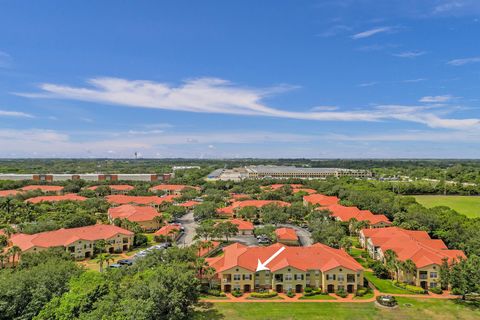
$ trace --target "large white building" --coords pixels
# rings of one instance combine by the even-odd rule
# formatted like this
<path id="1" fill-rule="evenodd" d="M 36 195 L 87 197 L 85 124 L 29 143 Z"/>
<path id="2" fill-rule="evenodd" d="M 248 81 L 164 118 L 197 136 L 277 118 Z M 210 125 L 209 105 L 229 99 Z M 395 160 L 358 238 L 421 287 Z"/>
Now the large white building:
<path id="1" fill-rule="evenodd" d="M 0 173 L 0 180 L 11 180 L 15 181 L 28 180 L 52 182 L 57 181 L 77 180 L 96 181 L 144 181 L 148 182 L 159 181 L 167 181 L 172 178 L 172 174 L 127 174 L 129 173 L 121 174 L 109 174 L 97 173 L 75 174 L 22 174 L 4 173 Z"/>

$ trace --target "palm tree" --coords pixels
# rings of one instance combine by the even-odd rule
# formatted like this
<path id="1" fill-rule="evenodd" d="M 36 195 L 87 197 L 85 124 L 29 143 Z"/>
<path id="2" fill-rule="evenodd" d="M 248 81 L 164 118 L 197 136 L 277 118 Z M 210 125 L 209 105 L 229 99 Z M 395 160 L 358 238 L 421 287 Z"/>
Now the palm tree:
<path id="1" fill-rule="evenodd" d="M 102 274 L 103 270 L 103 266 L 105 262 L 105 255 L 102 253 L 98 255 L 96 259 L 99 266 L 99 270 Z"/>
<path id="2" fill-rule="evenodd" d="M 12 267 L 16 266 L 15 265 L 15 258 L 18 256 L 17 262 L 20 258 L 20 257 L 22 250 L 17 246 L 12 246 L 8 251 L 9 254 L 12 258 Z"/>
<path id="3" fill-rule="evenodd" d="M 108 268 L 110 264 L 110 263 L 114 261 L 114 259 L 112 255 L 110 254 L 104 254 L 104 261 L 106 262 L 107 266 Z"/>
<path id="4" fill-rule="evenodd" d="M 10 238 L 12 234 L 16 233 L 15 232 L 15 229 L 9 225 L 8 225 L 3 228 L 3 230 L 4 232 L 8 239 L 9 238 Z"/>
<path id="5" fill-rule="evenodd" d="M 159 215 L 154 217 L 153 221 L 158 224 L 157 227 L 159 228 L 163 225 L 164 221 L 164 217 L 161 215 Z"/>
<path id="6" fill-rule="evenodd" d="M 5 262 L 6 261 L 8 261 L 8 257 L 7 254 L 0 254 L 0 270 L 4 268 Z"/>
<path id="7" fill-rule="evenodd" d="M 391 275 L 396 275 L 396 279 L 398 280 L 398 269 L 399 264 L 397 258 L 397 253 L 392 250 L 389 249 L 385 251 L 384 255 L 387 269 L 388 269 Z"/>
<path id="8" fill-rule="evenodd" d="M 402 268 L 403 272 L 407 275 L 407 282 L 413 283 L 414 276 L 416 273 L 417 268 L 415 264 L 412 260 L 408 259 L 406 261 L 402 263 Z M 410 281 L 408 281 L 408 280 L 412 280 Z"/>

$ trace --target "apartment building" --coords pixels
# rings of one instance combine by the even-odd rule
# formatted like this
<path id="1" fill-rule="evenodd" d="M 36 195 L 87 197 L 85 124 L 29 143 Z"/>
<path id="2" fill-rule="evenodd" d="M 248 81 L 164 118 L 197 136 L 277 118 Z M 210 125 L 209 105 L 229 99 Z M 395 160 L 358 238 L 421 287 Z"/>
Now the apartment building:
<path id="1" fill-rule="evenodd" d="M 162 216 L 156 209 L 150 206 L 140 206 L 128 204 L 116 207 L 108 208 L 108 217 L 111 224 L 117 219 L 125 219 L 129 221 L 137 223 L 144 231 L 154 231 L 160 229 L 160 224 L 157 218 Z"/>
<path id="2" fill-rule="evenodd" d="M 77 259 L 83 259 L 92 257 L 94 253 L 95 243 L 101 240 L 105 240 L 107 244 L 106 250 L 111 253 L 127 251 L 132 247 L 134 235 L 133 232 L 111 225 L 98 224 L 98 225 L 67 229 L 62 229 L 34 234 L 14 234 L 10 237 L 9 242 L 12 246 L 19 246 L 23 253 L 30 253 L 39 252 L 46 249 L 56 247 L 62 247 L 73 256 Z"/>
<path id="3" fill-rule="evenodd" d="M 311 194 L 303 197 L 303 202 L 305 206 L 311 205 L 312 206 L 318 206 L 323 207 L 338 204 L 340 200 L 338 197 L 334 196 L 328 196 L 321 194 Z"/>
<path id="4" fill-rule="evenodd" d="M 120 184 L 122 185 L 103 185 L 107 187 L 111 190 L 111 194 L 118 194 L 125 195 L 130 191 L 134 189 L 134 187 L 130 185 L 124 184 Z M 101 186 L 90 186 L 92 187 L 88 187 L 87 190 L 97 191 L 96 190 Z"/>
<path id="5" fill-rule="evenodd" d="M 292 189 L 292 193 L 297 194 L 295 193 L 303 192 L 309 194 L 316 194 L 317 192 L 316 190 L 308 188 L 303 188 L 305 187 L 301 184 L 271 184 L 273 185 L 263 186 L 260 188 L 265 191 L 275 191 L 280 189 L 286 186 L 288 186 Z"/>
<path id="6" fill-rule="evenodd" d="M 385 215 L 378 215 L 374 214 L 368 210 L 361 210 L 356 207 L 348 207 L 337 204 L 320 208 L 330 211 L 333 218 L 339 221 L 347 222 L 353 219 L 360 221 L 364 221 L 368 223 L 368 228 L 382 228 L 387 227 L 391 225 L 391 223 Z"/>
<path id="7" fill-rule="evenodd" d="M 34 197 L 25 200 L 25 202 L 35 204 L 43 202 L 49 202 L 51 203 L 65 201 L 84 201 L 88 198 L 72 193 L 69 194 L 61 195 L 50 195 Z"/>
<path id="8" fill-rule="evenodd" d="M 173 177 L 173 173 L 159 174 L 151 174 L 147 173 L 141 174 L 115 174 L 93 173 L 65 174 L 22 174 L 4 173 L 0 173 L 0 180 L 6 180 L 19 181 L 28 180 L 49 182 L 62 181 L 75 180 L 98 181 L 144 181 L 148 182 L 163 181 L 168 181 Z"/>
<path id="9" fill-rule="evenodd" d="M 325 292 L 335 292 L 339 290 L 344 290 L 348 292 L 354 292 L 364 284 L 362 266 L 344 251 L 326 246 L 318 243 L 309 247 L 289 247 L 278 243 L 267 247 L 248 247 L 237 242 L 224 248 L 221 256 L 205 259 L 216 272 L 216 281 L 222 291 L 227 292 L 238 290 L 245 292 L 264 290 L 274 290 L 278 292 L 286 292 L 290 290 L 301 293 L 307 287 L 319 289 Z M 279 253 L 263 268 L 257 271 L 258 261 L 265 262 L 275 254 Z"/>
<path id="10" fill-rule="evenodd" d="M 105 197 L 110 204 L 115 206 L 120 205 L 128 204 L 139 205 L 147 205 L 152 206 L 158 209 L 163 203 L 168 202 L 173 202 L 176 196 L 174 195 L 170 195 L 161 197 L 157 196 L 139 196 L 117 195 L 110 195 Z"/>
<path id="11" fill-rule="evenodd" d="M 400 261 L 412 260 L 417 269 L 414 275 L 400 274 L 400 281 L 412 282 L 417 286 L 427 289 L 440 286 L 440 266 L 445 258 L 450 263 L 454 260 L 466 257 L 463 251 L 459 250 L 449 250 L 441 239 L 431 239 L 427 232 L 421 231 L 406 230 L 398 227 L 385 227 L 387 228 L 367 229 L 361 230 L 359 236 L 361 245 L 366 248 L 370 256 L 374 259 L 385 262 L 385 253 L 388 249 L 394 251 Z"/>
<path id="12" fill-rule="evenodd" d="M 238 227 L 238 234 L 241 235 L 252 235 L 254 230 L 254 226 L 251 222 L 239 219 L 229 219 L 228 222 L 230 222 Z"/>
<path id="13" fill-rule="evenodd" d="M 163 195 L 164 193 L 169 194 L 180 195 L 183 190 L 190 189 L 194 189 L 199 190 L 200 188 L 192 186 L 184 185 L 161 184 L 153 187 L 149 189 L 151 192 L 161 192 Z"/>
<path id="14" fill-rule="evenodd" d="M 274 204 L 283 207 L 291 206 L 289 205 L 291 204 L 283 201 L 273 200 L 246 200 L 242 201 L 235 201 L 229 206 L 217 209 L 217 213 L 222 216 L 231 217 L 236 218 L 236 212 L 242 208 L 248 207 L 252 207 L 261 208 L 265 206 L 270 204 Z"/>

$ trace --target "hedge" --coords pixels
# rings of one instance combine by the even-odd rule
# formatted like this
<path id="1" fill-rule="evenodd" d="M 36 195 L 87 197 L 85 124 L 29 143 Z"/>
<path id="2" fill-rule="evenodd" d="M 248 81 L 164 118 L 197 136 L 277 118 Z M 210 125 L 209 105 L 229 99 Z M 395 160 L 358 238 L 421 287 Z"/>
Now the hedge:
<path id="1" fill-rule="evenodd" d="M 251 293 L 250 297 L 255 298 L 270 298 L 275 297 L 279 294 L 278 293 L 274 291 L 269 291 L 271 292 L 255 292 Z"/>
<path id="2" fill-rule="evenodd" d="M 432 287 L 434 288 L 430 288 L 429 291 L 436 294 L 442 294 L 443 292 L 443 290 L 439 287 Z"/>
<path id="3" fill-rule="evenodd" d="M 416 294 L 424 294 L 428 292 L 424 289 L 420 287 L 415 286 L 404 283 L 398 281 L 394 281 L 393 284 L 398 287 L 399 287 Z"/>

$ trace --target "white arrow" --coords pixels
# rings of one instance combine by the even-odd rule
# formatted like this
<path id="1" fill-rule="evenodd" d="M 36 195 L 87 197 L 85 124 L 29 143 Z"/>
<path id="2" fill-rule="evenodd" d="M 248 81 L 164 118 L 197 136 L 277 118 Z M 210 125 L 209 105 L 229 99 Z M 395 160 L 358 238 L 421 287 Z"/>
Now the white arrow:
<path id="1" fill-rule="evenodd" d="M 263 263 L 262 263 L 259 258 L 258 261 L 256 272 L 266 270 L 270 270 L 267 266 L 272 260 L 276 258 L 279 254 L 285 250 L 285 247 L 282 247 L 269 258 Z"/>

